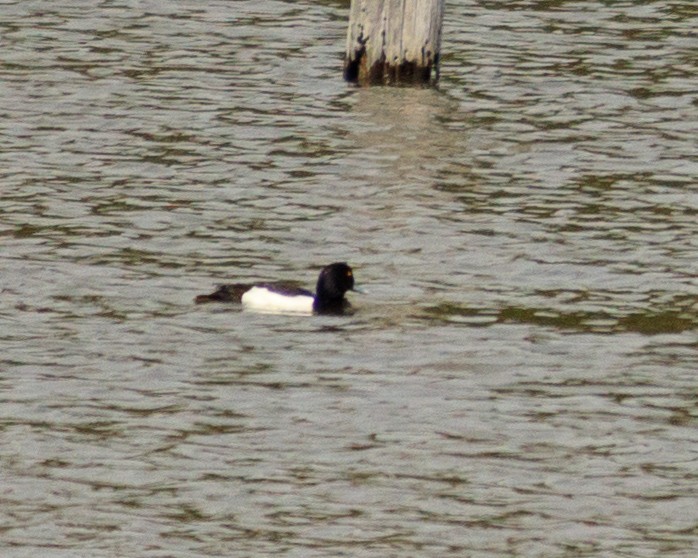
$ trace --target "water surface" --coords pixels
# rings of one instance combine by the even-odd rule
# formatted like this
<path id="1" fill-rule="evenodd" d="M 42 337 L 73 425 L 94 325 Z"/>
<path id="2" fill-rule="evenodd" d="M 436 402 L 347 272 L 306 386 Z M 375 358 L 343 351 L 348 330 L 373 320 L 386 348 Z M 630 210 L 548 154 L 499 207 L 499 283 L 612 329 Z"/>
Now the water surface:
<path id="1" fill-rule="evenodd" d="M 0 240 L 3 262 L 0 315 L 0 546 L 3 556 L 177 557 L 250 556 L 694 556 L 698 541 L 698 398 L 698 197 L 696 37 L 698 13 L 692 1 L 562 2 L 452 1 L 447 7 L 439 89 L 356 89 L 341 80 L 341 59 L 348 14 L 347 2 L 217 1 L 164 3 L 36 1 L 0 3 Z M 194 306 L 193 297 L 226 280 L 294 279 L 312 286 L 322 264 L 348 260 L 368 294 L 351 298 L 357 312 L 341 318 L 249 314 L 232 307 Z"/>

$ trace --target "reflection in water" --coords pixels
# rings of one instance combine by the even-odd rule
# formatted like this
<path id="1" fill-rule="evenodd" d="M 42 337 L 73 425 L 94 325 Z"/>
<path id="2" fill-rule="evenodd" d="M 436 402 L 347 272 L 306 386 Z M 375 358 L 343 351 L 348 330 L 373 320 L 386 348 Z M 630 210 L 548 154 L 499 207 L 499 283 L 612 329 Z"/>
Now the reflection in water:
<path id="1" fill-rule="evenodd" d="M 695 394 L 697 297 L 695 8 L 691 2 L 616 3 L 478 2 L 448 8 L 440 89 L 356 89 L 341 82 L 341 55 L 347 16 L 346 3 L 262 2 L 143 4 L 3 3 L 0 96 L 0 232 L 5 260 L 0 311 L 0 370 L 3 555 L 182 556 L 248 555 L 592 556 L 689 555 L 697 544 L 695 502 Z M 345 318 L 256 315 L 234 308 L 194 308 L 191 297 L 217 282 L 311 277 L 323 261 L 349 260 L 367 294 L 350 297 L 358 312 Z"/>

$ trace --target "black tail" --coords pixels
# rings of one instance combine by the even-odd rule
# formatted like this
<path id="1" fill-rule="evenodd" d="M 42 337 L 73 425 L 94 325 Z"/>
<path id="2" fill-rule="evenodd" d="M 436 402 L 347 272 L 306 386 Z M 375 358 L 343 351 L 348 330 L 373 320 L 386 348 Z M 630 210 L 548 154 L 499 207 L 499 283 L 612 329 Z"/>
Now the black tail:
<path id="1" fill-rule="evenodd" d="M 243 294 L 250 288 L 249 285 L 237 284 L 219 286 L 213 293 L 206 295 L 197 295 L 194 300 L 196 304 L 214 302 L 240 303 Z"/>

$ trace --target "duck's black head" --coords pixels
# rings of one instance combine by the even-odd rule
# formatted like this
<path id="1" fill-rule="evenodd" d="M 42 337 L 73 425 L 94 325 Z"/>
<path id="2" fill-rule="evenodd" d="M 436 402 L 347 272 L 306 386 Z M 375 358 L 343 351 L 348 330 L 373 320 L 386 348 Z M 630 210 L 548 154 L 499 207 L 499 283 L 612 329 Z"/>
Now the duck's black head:
<path id="1" fill-rule="evenodd" d="M 354 286 L 354 279 L 353 272 L 350 266 L 343 262 L 338 262 L 326 266 L 320 273 L 317 284 L 314 305 L 314 311 L 319 312 L 331 313 L 334 312 L 340 312 L 348 306 L 348 302 L 344 298 L 345 293 L 349 290 L 353 290 Z"/>

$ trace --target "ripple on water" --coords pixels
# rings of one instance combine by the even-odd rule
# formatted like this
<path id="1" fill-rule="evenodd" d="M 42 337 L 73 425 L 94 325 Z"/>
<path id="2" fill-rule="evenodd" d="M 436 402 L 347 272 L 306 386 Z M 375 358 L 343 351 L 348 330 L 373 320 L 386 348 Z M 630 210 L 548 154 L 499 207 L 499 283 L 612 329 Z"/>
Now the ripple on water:
<path id="1" fill-rule="evenodd" d="M 695 431 L 696 310 L 695 9 L 692 2 L 612 3 L 490 2 L 448 6 L 440 90 L 356 89 L 341 82 L 341 57 L 347 16 L 345 3 L 211 2 L 166 4 L 5 2 L 0 27 L 3 78 L 0 82 L 0 230 L 4 259 L 0 312 L 0 470 L 4 556 L 64 556 L 89 550 L 91 556 L 350 556 L 418 555 L 423 556 L 692 556 L 697 543 Z M 357 312 L 341 318 L 254 315 L 233 307 L 194 307 L 193 296 L 227 280 L 297 279 L 311 288 L 321 264 L 348 259 L 368 294 L 351 298 Z"/>

